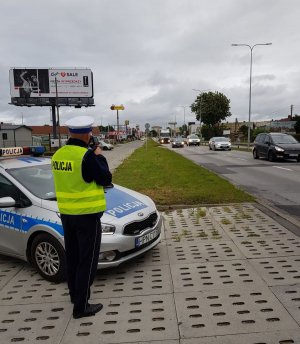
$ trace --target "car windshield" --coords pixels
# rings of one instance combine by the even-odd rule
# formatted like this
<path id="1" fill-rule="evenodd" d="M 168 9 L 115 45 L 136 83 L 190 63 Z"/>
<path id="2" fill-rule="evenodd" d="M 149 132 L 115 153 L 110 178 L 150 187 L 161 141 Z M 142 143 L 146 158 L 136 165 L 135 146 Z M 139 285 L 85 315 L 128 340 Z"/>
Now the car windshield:
<path id="1" fill-rule="evenodd" d="M 198 139 L 200 138 L 196 135 L 190 135 L 190 137 L 188 138 L 193 139 Z"/>
<path id="2" fill-rule="evenodd" d="M 273 142 L 276 144 L 292 144 L 299 143 L 293 136 L 289 135 L 283 135 L 279 134 L 277 135 L 272 135 Z"/>
<path id="3" fill-rule="evenodd" d="M 222 137 L 218 137 L 214 138 L 214 141 L 221 142 L 227 142 L 230 140 L 228 138 Z"/>
<path id="4" fill-rule="evenodd" d="M 28 167 L 12 169 L 8 170 L 8 173 L 14 177 L 14 178 L 34 195 L 42 199 L 51 200 L 56 200 L 54 185 L 53 176 L 51 166 L 51 164 L 47 164 L 43 165 L 33 166 Z"/>

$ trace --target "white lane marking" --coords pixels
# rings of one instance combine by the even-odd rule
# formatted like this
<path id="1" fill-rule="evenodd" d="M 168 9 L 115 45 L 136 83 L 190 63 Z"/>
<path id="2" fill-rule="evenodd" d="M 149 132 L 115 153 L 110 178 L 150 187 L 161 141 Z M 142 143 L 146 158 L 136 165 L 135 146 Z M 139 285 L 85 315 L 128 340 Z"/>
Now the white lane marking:
<path id="1" fill-rule="evenodd" d="M 248 159 L 241 158 L 237 158 L 235 159 L 246 161 Z"/>
<path id="2" fill-rule="evenodd" d="M 293 171 L 290 169 L 277 166 L 271 166 L 279 169 L 287 170 L 288 171 Z"/>

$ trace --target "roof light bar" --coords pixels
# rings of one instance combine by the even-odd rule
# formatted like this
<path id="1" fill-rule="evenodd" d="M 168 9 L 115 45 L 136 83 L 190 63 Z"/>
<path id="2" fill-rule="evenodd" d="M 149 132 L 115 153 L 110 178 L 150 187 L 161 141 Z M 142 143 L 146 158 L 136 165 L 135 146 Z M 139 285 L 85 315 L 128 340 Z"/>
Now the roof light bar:
<path id="1" fill-rule="evenodd" d="M 9 157 L 25 155 L 32 155 L 36 156 L 43 155 L 43 154 L 45 151 L 45 147 L 43 146 L 28 146 L 26 147 L 6 147 L 0 148 L 0 157 Z"/>

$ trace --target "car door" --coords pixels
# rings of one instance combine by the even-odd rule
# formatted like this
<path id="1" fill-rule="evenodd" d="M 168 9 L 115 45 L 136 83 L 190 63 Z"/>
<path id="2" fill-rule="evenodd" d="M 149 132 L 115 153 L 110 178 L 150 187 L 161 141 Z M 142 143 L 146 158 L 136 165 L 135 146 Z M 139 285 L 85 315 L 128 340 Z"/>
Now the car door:
<path id="1" fill-rule="evenodd" d="M 271 139 L 269 135 L 267 134 L 265 134 L 262 145 L 262 154 L 264 157 L 268 157 L 269 148 L 271 143 Z"/>
<path id="2" fill-rule="evenodd" d="M 0 252 L 4 254 L 12 255 L 21 257 L 24 256 L 24 243 L 26 239 L 26 234 L 22 230 L 22 214 L 26 208 L 20 208 L 14 206 L 10 207 L 0 207 Z M 0 201 L 2 197 L 11 197 L 15 200 L 22 199 L 24 202 L 24 204 L 28 203 L 28 206 L 32 202 L 9 180 L 4 176 L 0 173 Z"/>

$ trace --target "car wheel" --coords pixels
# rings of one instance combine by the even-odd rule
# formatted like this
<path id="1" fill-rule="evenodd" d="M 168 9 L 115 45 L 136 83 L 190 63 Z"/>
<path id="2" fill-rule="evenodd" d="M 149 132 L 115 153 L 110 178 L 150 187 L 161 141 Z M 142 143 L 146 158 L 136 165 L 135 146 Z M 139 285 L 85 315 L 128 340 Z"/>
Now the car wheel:
<path id="1" fill-rule="evenodd" d="M 271 151 L 269 151 L 268 155 L 268 159 L 270 162 L 274 162 L 276 159 L 276 158 L 273 152 Z"/>
<path id="2" fill-rule="evenodd" d="M 257 151 L 255 148 L 253 151 L 253 157 L 254 159 L 258 159 L 259 157 L 257 153 Z"/>
<path id="3" fill-rule="evenodd" d="M 105 146 L 101 149 L 105 150 L 108 150 L 108 147 Z"/>
<path id="4" fill-rule="evenodd" d="M 45 279 L 51 282 L 62 282 L 65 278 L 65 271 L 66 267 L 65 252 L 63 247 L 58 240 L 49 234 L 43 233 L 34 238 L 31 248 L 31 259 L 36 269 L 41 276 Z"/>

